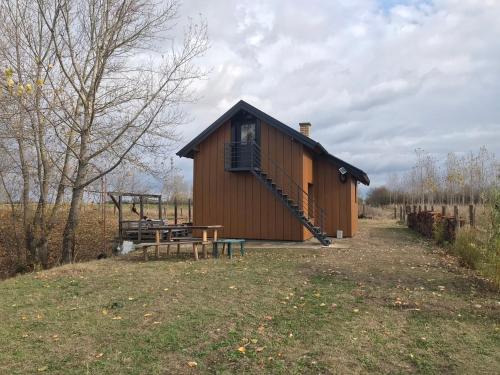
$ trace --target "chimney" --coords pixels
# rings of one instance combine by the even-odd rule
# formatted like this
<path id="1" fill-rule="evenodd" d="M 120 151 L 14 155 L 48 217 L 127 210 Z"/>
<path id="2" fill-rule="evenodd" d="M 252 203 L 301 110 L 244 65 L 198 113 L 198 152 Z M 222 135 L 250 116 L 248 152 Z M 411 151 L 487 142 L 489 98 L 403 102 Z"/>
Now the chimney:
<path id="1" fill-rule="evenodd" d="M 302 122 L 304 123 L 299 123 L 300 129 L 300 133 L 308 137 L 310 136 L 310 133 L 311 123 L 307 122 Z"/>

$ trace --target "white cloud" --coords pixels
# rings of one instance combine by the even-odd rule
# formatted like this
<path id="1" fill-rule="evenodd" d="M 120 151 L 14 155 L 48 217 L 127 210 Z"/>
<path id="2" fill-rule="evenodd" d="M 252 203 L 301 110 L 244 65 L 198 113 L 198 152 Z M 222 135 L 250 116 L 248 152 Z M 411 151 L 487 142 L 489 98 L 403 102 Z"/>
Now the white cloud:
<path id="1" fill-rule="evenodd" d="M 500 1 L 447 0 L 425 1 L 377 1 L 373 0 L 335 1 L 267 1 L 193 0 L 185 3 L 181 10 L 182 17 L 204 15 L 208 22 L 212 47 L 202 63 L 212 70 L 207 80 L 197 85 L 202 100 L 186 107 L 194 121 L 180 130 L 186 142 L 199 133 L 239 99 L 246 100 L 293 127 L 302 121 L 312 121 L 312 135 L 333 153 L 365 170 L 376 184 L 383 183 L 388 172 L 404 170 L 412 164 L 414 148 L 419 147 L 443 156 L 450 151 L 465 151 L 485 145 L 496 154 L 500 154 L 500 61 Z M 192 172 L 190 160 L 179 163 L 184 169 L 189 180 Z"/>

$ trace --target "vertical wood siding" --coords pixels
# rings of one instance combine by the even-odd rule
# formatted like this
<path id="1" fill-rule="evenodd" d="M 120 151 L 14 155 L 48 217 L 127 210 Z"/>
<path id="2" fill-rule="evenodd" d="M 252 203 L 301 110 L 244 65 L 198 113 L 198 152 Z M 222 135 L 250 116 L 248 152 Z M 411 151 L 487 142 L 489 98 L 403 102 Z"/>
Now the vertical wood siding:
<path id="1" fill-rule="evenodd" d="M 303 167 L 302 186 L 303 191 L 307 193 L 308 191 L 308 184 L 314 184 L 314 180 L 313 178 L 314 174 L 313 167 L 313 158 L 309 151 L 304 150 L 302 160 Z M 307 228 L 303 227 L 303 235 L 305 239 L 310 239 L 313 235 Z M 303 202 L 302 206 L 302 210 L 307 213 L 308 211 L 308 207 L 307 202 Z"/>
<path id="2" fill-rule="evenodd" d="M 314 165 L 314 192 L 318 205 L 324 209 L 326 213 L 326 231 L 329 236 L 336 236 L 337 230 L 342 230 L 344 236 L 349 237 L 353 236 L 357 229 L 357 204 L 355 201 L 355 182 L 350 176 L 345 183 L 341 183 L 338 176 L 338 167 L 329 161 L 316 157 Z"/>
<path id="3" fill-rule="evenodd" d="M 235 237 L 237 238 L 300 241 L 304 239 L 304 232 L 301 224 L 252 174 L 245 172 L 228 172 L 224 170 L 224 143 L 231 141 L 230 122 L 227 122 L 201 143 L 194 157 L 193 200 L 193 221 L 195 225 L 205 225 L 222 224 L 224 228 L 219 235 L 223 238 Z M 303 175 L 302 146 L 267 124 L 261 122 L 261 146 L 263 155 L 269 156 L 300 184 Z M 264 171 L 270 167 L 264 157 L 262 163 Z"/>
<path id="4" fill-rule="evenodd" d="M 301 241 L 313 236 L 254 176 L 246 172 L 228 172 L 224 170 L 224 144 L 231 141 L 231 127 L 229 121 L 201 143 L 194 157 L 193 180 L 193 221 L 195 225 L 205 225 L 222 224 L 224 228 L 219 235 L 223 238 L 235 237 L 239 238 L 273 240 L 290 240 Z M 315 158 L 299 144 L 286 135 L 265 123 L 261 123 L 262 168 L 272 176 L 266 156 L 270 157 L 279 165 L 307 192 L 308 183 L 313 183 L 315 202 L 326 211 L 326 230 L 328 235 L 335 236 L 338 229 L 343 230 L 345 237 L 353 236 L 357 230 L 357 210 L 355 181 L 349 178 L 345 184 L 340 183 L 338 176 L 338 167 L 323 158 Z M 280 187 L 287 181 L 281 178 L 276 182 Z"/>

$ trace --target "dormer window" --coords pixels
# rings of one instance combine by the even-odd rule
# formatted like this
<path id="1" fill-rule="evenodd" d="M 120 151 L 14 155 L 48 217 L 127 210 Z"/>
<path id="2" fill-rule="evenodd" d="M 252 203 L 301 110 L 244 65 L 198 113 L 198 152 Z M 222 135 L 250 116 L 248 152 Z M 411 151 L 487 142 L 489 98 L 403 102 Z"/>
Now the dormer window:
<path id="1" fill-rule="evenodd" d="M 241 124 L 241 143 L 244 144 L 249 144 L 253 143 L 256 139 L 256 125 L 255 121 L 251 121 L 249 122 L 245 122 Z"/>
<path id="2" fill-rule="evenodd" d="M 260 121 L 254 116 L 242 110 L 231 119 L 231 170 L 248 170 L 257 166 L 260 165 L 259 151 L 260 139 Z"/>
<path id="3" fill-rule="evenodd" d="M 260 145 L 260 131 L 259 126 L 260 124 L 257 118 L 246 112 L 242 111 L 234 116 L 231 122 L 232 124 L 232 143 L 251 144 L 255 142 Z"/>

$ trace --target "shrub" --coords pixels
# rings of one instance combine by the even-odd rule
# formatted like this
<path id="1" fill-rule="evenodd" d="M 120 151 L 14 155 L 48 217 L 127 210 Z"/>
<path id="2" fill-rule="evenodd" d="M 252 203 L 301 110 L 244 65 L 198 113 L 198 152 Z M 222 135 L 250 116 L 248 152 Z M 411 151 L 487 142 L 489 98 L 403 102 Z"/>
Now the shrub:
<path id="1" fill-rule="evenodd" d="M 455 240 L 451 248 L 452 252 L 459 258 L 461 264 L 468 267 L 473 269 L 477 269 L 484 255 L 482 250 L 482 246 L 478 238 L 478 234 L 476 230 L 472 228 L 463 228 L 458 231 Z"/>
<path id="2" fill-rule="evenodd" d="M 445 224 L 443 220 L 438 219 L 434 222 L 433 227 L 433 237 L 437 244 L 442 246 L 443 245 L 447 242 L 446 235 Z"/>
<path id="3" fill-rule="evenodd" d="M 492 276 L 497 286 L 500 286 L 500 189 L 494 188 L 487 197 L 488 207 L 487 205 L 486 215 L 488 219 L 486 227 L 486 239 L 487 261 L 488 274 Z"/>

